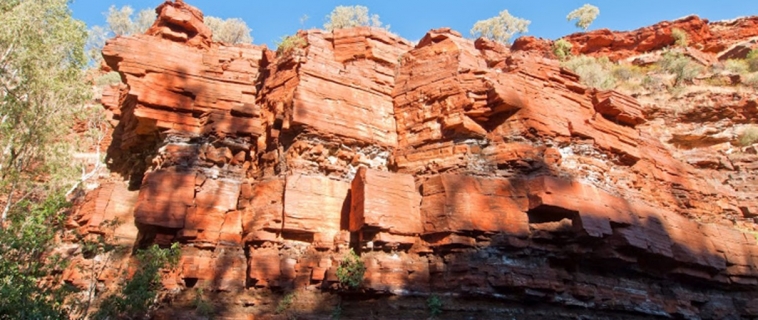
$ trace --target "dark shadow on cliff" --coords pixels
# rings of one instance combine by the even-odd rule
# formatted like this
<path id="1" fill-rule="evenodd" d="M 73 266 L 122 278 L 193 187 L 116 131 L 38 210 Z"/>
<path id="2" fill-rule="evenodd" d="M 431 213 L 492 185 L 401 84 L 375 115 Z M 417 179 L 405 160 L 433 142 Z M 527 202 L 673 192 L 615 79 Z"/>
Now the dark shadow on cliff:
<path id="1" fill-rule="evenodd" d="M 431 246 L 432 253 L 422 252 L 414 259 L 414 247 L 407 251 L 409 258 L 429 263 L 429 283 L 412 282 L 407 276 L 397 290 L 417 299 L 416 307 L 424 307 L 423 299 L 436 295 L 446 301 L 444 318 L 457 319 L 500 317 L 506 315 L 521 319 L 544 318 L 574 318 L 591 314 L 592 318 L 637 319 L 656 317 L 687 317 L 699 315 L 709 318 L 730 317 L 756 297 L 754 285 L 731 282 L 725 275 L 729 264 L 723 252 L 717 252 L 706 236 L 691 236 L 696 230 L 676 228 L 697 225 L 672 211 L 665 212 L 626 200 L 623 195 L 613 195 L 615 207 L 606 207 L 602 197 L 597 197 L 597 207 L 579 205 L 575 208 L 536 203 L 530 198 L 530 209 L 526 213 L 530 235 L 526 236 L 510 232 L 483 232 L 475 230 L 455 230 L 450 232 L 421 235 Z M 356 310 L 377 309 L 377 318 L 389 319 L 399 315 L 405 303 L 388 291 L 366 288 L 368 295 L 343 297 L 342 307 L 347 318 L 360 318 L 362 313 Z M 586 184 L 561 174 L 564 190 L 554 187 L 546 196 L 566 198 L 556 202 L 575 203 L 576 183 Z M 557 172 L 542 170 L 506 179 L 517 189 L 530 188 L 529 182 L 541 176 L 558 176 Z M 471 314 L 464 310 L 480 303 L 487 306 Z M 452 236 L 470 240 L 442 242 Z M 628 216 L 620 219 L 609 218 L 609 213 Z M 387 248 L 384 255 L 391 256 L 397 251 Z M 455 194 L 457 186 L 453 184 L 449 193 Z M 689 221 L 692 225 L 678 225 L 682 221 Z M 549 168 L 548 164 L 542 163 L 538 167 Z"/>

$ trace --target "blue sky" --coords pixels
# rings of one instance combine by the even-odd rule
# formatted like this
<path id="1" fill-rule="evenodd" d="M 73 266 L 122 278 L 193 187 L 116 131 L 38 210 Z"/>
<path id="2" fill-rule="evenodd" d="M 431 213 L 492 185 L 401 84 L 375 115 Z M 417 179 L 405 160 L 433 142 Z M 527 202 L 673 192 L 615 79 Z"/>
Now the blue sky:
<path id="1" fill-rule="evenodd" d="M 255 44 L 268 44 L 270 48 L 282 36 L 292 34 L 302 28 L 321 27 L 330 11 L 338 5 L 363 5 L 369 8 L 370 13 L 379 15 L 383 23 L 391 26 L 390 30 L 409 40 L 418 40 L 430 29 L 449 26 L 468 37 L 470 28 L 476 21 L 490 18 L 506 8 L 514 16 L 531 20 L 528 35 L 552 39 L 579 31 L 573 24 L 566 21 L 565 16 L 572 10 L 588 2 L 584 0 L 557 0 L 551 1 L 529 0 L 466 0 L 417 0 L 395 1 L 364 0 L 346 1 L 324 0 L 298 1 L 283 0 L 263 1 L 248 0 L 242 1 L 218 0 L 184 0 L 189 4 L 200 8 L 205 14 L 225 18 L 237 17 L 243 19 L 251 29 Z M 672 20 L 692 14 L 714 21 L 758 14 L 758 0 L 640 0 L 630 1 L 608 0 L 594 0 L 589 3 L 600 7 L 600 15 L 589 29 L 632 30 L 664 20 Z M 85 21 L 88 26 L 105 24 L 104 14 L 110 5 L 130 5 L 136 10 L 157 7 L 163 0 L 74 0 L 70 6 L 75 18 Z M 309 16 L 303 25 L 300 20 L 305 15 Z"/>

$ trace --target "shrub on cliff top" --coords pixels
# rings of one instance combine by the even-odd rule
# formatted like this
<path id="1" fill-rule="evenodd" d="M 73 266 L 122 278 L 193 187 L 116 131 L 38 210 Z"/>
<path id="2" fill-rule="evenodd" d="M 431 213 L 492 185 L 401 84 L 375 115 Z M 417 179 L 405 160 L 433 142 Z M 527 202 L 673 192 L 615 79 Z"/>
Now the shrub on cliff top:
<path id="1" fill-rule="evenodd" d="M 134 10 L 131 6 L 126 5 L 118 9 L 113 5 L 110 5 L 106 20 L 111 31 L 116 35 L 127 35 L 143 33 L 150 28 L 155 20 L 155 12 L 150 9 L 143 9 L 137 13 L 136 17 L 132 18 Z"/>
<path id="2" fill-rule="evenodd" d="M 276 42 L 277 48 L 277 55 L 283 55 L 288 53 L 297 48 L 304 48 L 307 44 L 306 40 L 301 37 L 297 35 L 286 36 L 281 38 L 280 41 Z"/>
<path id="3" fill-rule="evenodd" d="M 327 22 L 323 25 L 324 29 L 331 31 L 338 29 L 362 26 L 381 27 L 382 23 L 377 14 L 369 15 L 369 11 L 367 7 L 358 5 L 354 6 L 337 6 L 330 14 L 326 16 Z"/>
<path id="4" fill-rule="evenodd" d="M 253 38 L 251 35 L 251 30 L 244 21 L 238 18 L 221 19 L 221 18 L 210 16 L 208 16 L 203 19 L 205 24 L 212 32 L 214 40 L 230 44 L 247 43 L 253 43 Z"/>
<path id="5" fill-rule="evenodd" d="M 589 26 L 596 18 L 599 15 L 600 11 L 598 7 L 588 4 L 583 5 L 583 6 L 572 11 L 566 17 L 568 21 L 577 20 L 575 26 L 584 30 L 587 30 Z"/>
<path id="6" fill-rule="evenodd" d="M 474 25 L 470 32 L 474 36 L 482 37 L 506 44 L 509 42 L 514 35 L 528 32 L 528 27 L 531 21 L 513 16 L 507 10 L 503 10 L 496 16 L 489 19 L 477 21 Z"/>
<path id="7" fill-rule="evenodd" d="M 567 58 L 571 56 L 571 52 L 573 45 L 566 40 L 562 38 L 554 42 L 552 48 L 553 52 L 559 60 L 563 61 L 567 59 Z"/>

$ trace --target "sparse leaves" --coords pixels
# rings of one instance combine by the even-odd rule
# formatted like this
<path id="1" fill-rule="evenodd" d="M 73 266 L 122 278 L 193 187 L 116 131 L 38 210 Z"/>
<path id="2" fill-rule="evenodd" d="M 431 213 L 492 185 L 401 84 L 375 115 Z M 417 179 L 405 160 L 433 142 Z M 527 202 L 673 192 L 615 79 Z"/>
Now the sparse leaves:
<path id="1" fill-rule="evenodd" d="M 210 16 L 204 18 L 204 22 L 212 31 L 214 40 L 230 44 L 247 43 L 252 43 L 253 39 L 251 35 L 251 30 L 244 21 L 238 18 L 221 19 L 221 18 Z"/>
<path id="2" fill-rule="evenodd" d="M 581 83 L 587 86 L 605 90 L 614 88 L 616 84 L 616 80 L 612 75 L 610 71 L 612 64 L 606 57 L 598 59 L 587 56 L 581 55 L 572 58 L 562 64 L 562 66 L 572 71 L 580 76 Z"/>
<path id="3" fill-rule="evenodd" d="M 677 28 L 673 28 L 671 32 L 672 36 L 675 40 L 675 45 L 683 48 L 688 46 L 688 42 L 687 35 L 682 29 Z"/>
<path id="4" fill-rule="evenodd" d="M 739 145 L 744 146 L 748 146 L 758 142 L 758 126 L 750 126 L 746 128 L 745 128 L 743 132 L 738 136 L 738 141 Z"/>
<path id="5" fill-rule="evenodd" d="M 568 21 L 577 20 L 575 26 L 584 30 L 587 30 L 590 25 L 596 18 L 600 12 L 599 8 L 593 5 L 587 4 L 570 12 L 566 17 Z"/>
<path id="6" fill-rule="evenodd" d="M 512 16 L 507 10 L 502 10 L 498 16 L 485 20 L 481 20 L 475 23 L 471 31 L 472 36 L 477 36 L 486 38 L 503 43 L 508 43 L 514 35 L 528 32 L 528 27 L 531 21 Z"/>
<path id="7" fill-rule="evenodd" d="M 369 11 L 367 7 L 358 5 L 354 6 L 338 6 L 326 17 L 327 21 L 324 25 L 324 29 L 331 31 L 338 29 L 362 26 L 381 27 L 382 25 L 377 14 L 369 15 Z"/>
<path id="8" fill-rule="evenodd" d="M 758 72 L 758 49 L 752 49 L 754 50 L 750 51 L 746 57 L 746 61 L 748 65 L 749 70 L 752 72 Z"/>
<path id="9" fill-rule="evenodd" d="M 134 13 L 134 9 L 127 5 L 122 7 L 119 9 L 112 5 L 109 9 L 106 20 L 111 31 L 116 35 L 129 35 L 143 33 L 151 27 L 156 17 L 155 12 L 149 9 L 144 9 L 137 13 L 136 17 L 132 18 L 132 14 Z"/>
<path id="10" fill-rule="evenodd" d="M 675 81 L 674 86 L 677 86 L 685 82 L 688 82 L 695 78 L 703 70 L 702 66 L 694 62 L 689 58 L 678 52 L 664 52 L 662 59 L 657 64 L 660 68 L 662 70 L 675 76 Z"/>

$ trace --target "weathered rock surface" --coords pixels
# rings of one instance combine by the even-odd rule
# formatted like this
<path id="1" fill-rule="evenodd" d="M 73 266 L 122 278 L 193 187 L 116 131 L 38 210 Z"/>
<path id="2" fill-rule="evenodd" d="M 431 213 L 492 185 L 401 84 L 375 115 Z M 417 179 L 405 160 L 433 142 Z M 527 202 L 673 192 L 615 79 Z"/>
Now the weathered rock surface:
<path id="1" fill-rule="evenodd" d="M 327 32 L 316 30 L 298 32 L 307 45 L 280 54 L 252 45 L 228 46 L 213 42 L 198 10 L 180 1 L 161 4 L 157 23 L 145 34 L 109 40 L 103 53 L 110 67 L 121 73 L 126 85 L 111 87 L 102 100 L 117 127 L 109 154 L 111 168 L 130 182 L 107 184 L 84 197 L 69 225 L 83 234 L 99 234 L 105 220 L 123 216 L 126 224 L 114 231 L 118 238 L 136 245 L 181 243 L 182 255 L 178 270 L 164 274 L 166 288 L 205 288 L 222 294 L 226 319 L 269 314 L 277 305 L 263 293 L 273 291 L 331 292 L 339 287 L 336 270 L 350 247 L 359 253 L 367 268 L 361 291 L 375 297 L 444 295 L 463 311 L 517 315 L 529 303 L 536 318 L 572 318 L 586 313 L 609 318 L 749 318 L 758 316 L 758 247 L 754 235 L 735 229 L 753 225 L 758 205 L 756 176 L 758 157 L 754 154 L 702 154 L 686 158 L 673 154 L 667 144 L 689 146 L 690 150 L 722 144 L 709 132 L 684 135 L 660 134 L 655 111 L 616 91 L 599 92 L 580 85 L 578 76 L 560 67 L 559 62 L 528 52 L 545 47 L 524 40 L 514 51 L 483 39 L 474 42 L 449 29 L 431 30 L 416 46 L 380 28 L 356 28 Z M 601 31 L 569 36 L 577 53 L 607 54 L 617 59 L 671 44 L 670 28 L 682 28 L 710 54 L 752 36 L 751 17 L 732 23 L 711 23 L 692 17 L 626 33 Z M 678 114 L 682 125 L 727 118 L 740 123 L 757 123 L 754 95 L 741 100 L 714 98 L 709 108 Z M 72 267 L 64 277 L 80 288 L 93 283 Z M 111 285 L 119 270 L 118 266 L 96 282 Z M 411 315 L 388 307 L 384 317 L 401 318 Z M 85 268 L 99 263 L 84 257 L 76 262 Z M 733 27 L 740 36 L 720 37 Z M 346 302 L 347 313 L 361 303 Z"/>
<path id="2" fill-rule="evenodd" d="M 602 29 L 568 35 L 563 38 L 572 43 L 572 53 L 576 55 L 604 56 L 615 61 L 674 46 L 676 41 L 672 34 L 672 30 L 677 29 L 683 31 L 687 38 L 688 51 L 692 51 L 696 60 L 707 59 L 715 59 L 744 58 L 751 47 L 755 47 L 755 39 L 758 35 L 758 16 L 743 17 L 732 20 L 710 22 L 697 16 L 693 15 L 672 21 L 665 21 L 646 27 L 630 31 L 613 31 L 606 29 Z M 551 55 L 551 40 L 523 37 L 516 40 L 513 45 L 513 50 L 538 52 L 544 55 Z"/>

